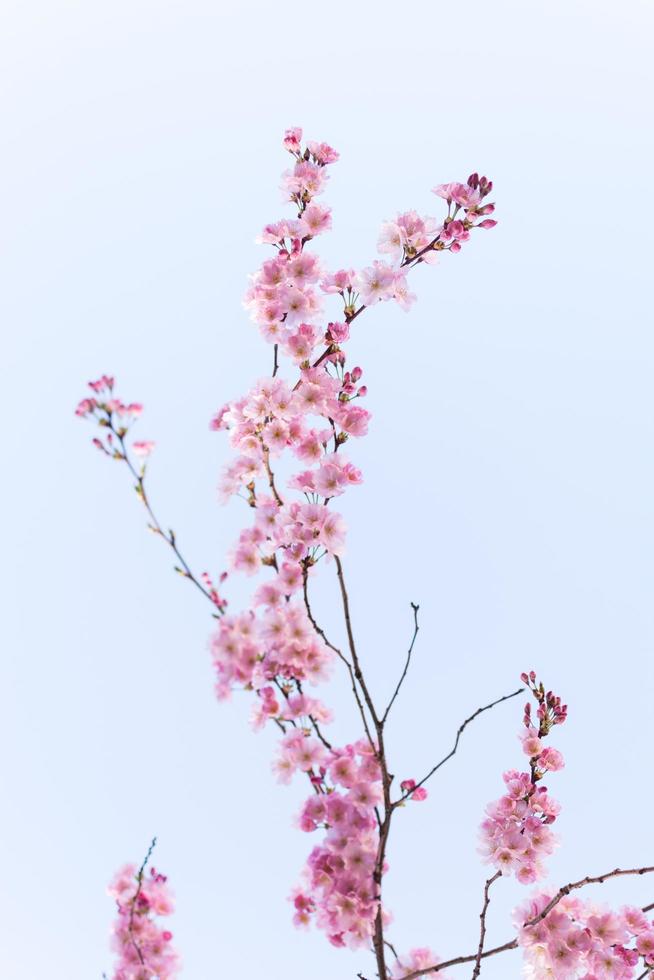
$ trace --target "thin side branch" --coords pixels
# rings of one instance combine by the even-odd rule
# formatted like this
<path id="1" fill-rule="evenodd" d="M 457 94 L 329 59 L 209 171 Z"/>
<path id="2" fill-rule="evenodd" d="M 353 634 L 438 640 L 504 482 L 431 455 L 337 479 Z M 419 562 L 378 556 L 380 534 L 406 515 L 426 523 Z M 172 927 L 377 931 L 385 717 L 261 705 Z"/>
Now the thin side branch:
<path id="1" fill-rule="evenodd" d="M 515 697 L 522 693 L 525 688 L 520 688 L 510 694 L 501 697 L 483 707 L 479 708 L 462 723 L 457 731 L 454 745 L 451 751 L 442 759 L 411 789 L 406 791 L 402 797 L 394 805 L 398 805 L 406 800 L 414 791 L 420 787 L 446 763 L 449 759 L 453 757 L 457 750 L 461 736 L 468 725 L 482 713 L 491 709 L 497 705 Z"/>
<path id="2" fill-rule="evenodd" d="M 108 426 L 116 436 L 119 442 L 122 458 L 136 482 L 135 489 L 147 512 L 151 522 L 150 529 L 167 543 L 177 558 L 180 567 L 176 567 L 175 570 L 194 584 L 197 589 L 211 602 L 215 609 L 216 605 L 210 592 L 193 573 L 181 553 L 177 544 L 175 533 L 171 529 L 166 533 L 154 513 L 146 493 L 144 481 L 144 473 L 138 471 L 129 456 L 123 436 L 112 425 Z"/>
<path id="3" fill-rule="evenodd" d="M 339 556 L 335 556 L 335 561 L 341 594 L 348 641 L 354 673 L 359 684 L 365 701 L 378 734 L 381 723 L 362 673 L 354 639 L 349 603 L 349 598 L 345 583 L 342 563 Z"/>
<path id="4" fill-rule="evenodd" d="M 418 613 L 420 607 L 412 602 L 411 607 L 413 611 L 414 619 L 414 630 L 411 642 L 408 651 L 407 657 L 403 671 L 395 690 L 381 720 L 384 725 L 392 707 L 400 691 L 402 685 L 407 675 L 413 650 L 419 630 Z"/>
<path id="5" fill-rule="evenodd" d="M 450 967 L 471 963 L 476 961 L 478 953 L 461 956 L 445 961 L 443 961 L 430 967 L 416 970 L 404 976 L 401 980 L 416 980 L 420 977 L 439 972 Z M 515 939 L 511 941 L 483 952 L 480 958 L 483 960 L 494 955 L 514 949 L 518 948 L 518 941 Z"/>
<path id="6" fill-rule="evenodd" d="M 305 565 L 303 569 L 303 590 L 305 609 L 314 630 L 345 665 L 349 673 L 352 689 L 362 721 L 366 735 L 371 746 L 376 750 L 375 744 L 372 737 L 364 706 L 360 696 L 352 664 L 339 648 L 329 641 L 324 630 L 319 625 L 314 617 L 309 598 L 308 589 L 308 569 Z"/>
<path id="7" fill-rule="evenodd" d="M 502 871 L 496 871 L 498 872 L 486 881 L 484 889 L 484 899 L 481 913 L 480 914 L 480 938 L 471 980 L 477 980 L 481 971 L 481 963 L 485 941 L 486 933 L 486 920 L 488 909 L 490 902 L 490 890 L 492 886 L 502 875 Z"/>

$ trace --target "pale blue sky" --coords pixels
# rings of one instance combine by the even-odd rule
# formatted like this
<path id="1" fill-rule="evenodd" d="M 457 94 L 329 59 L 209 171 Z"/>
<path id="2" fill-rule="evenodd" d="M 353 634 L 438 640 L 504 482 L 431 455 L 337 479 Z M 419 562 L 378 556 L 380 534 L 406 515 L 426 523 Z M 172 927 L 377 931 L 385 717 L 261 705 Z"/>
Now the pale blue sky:
<path id="1" fill-rule="evenodd" d="M 347 566 L 363 657 L 379 696 L 391 691 L 410 635 L 410 600 L 421 603 L 422 627 L 414 666 L 389 734 L 392 765 L 401 774 L 417 775 L 448 750 L 457 725 L 476 706 L 514 688 L 519 671 L 533 666 L 570 704 L 570 720 L 557 739 L 569 766 L 550 783 L 564 808 L 558 828 L 564 843 L 552 864 L 554 882 L 653 859 L 651 745 L 653 529 L 651 271 L 652 7 L 646 2 L 414 3 L 247 4 L 5 0 L 1 45 L 0 313 L 4 330 L 2 532 L 4 801 L 0 818 L 0 974 L 4 980 L 90 980 L 111 967 L 107 938 L 113 910 L 104 888 L 117 865 L 141 857 L 153 833 L 161 839 L 155 859 L 174 884 L 179 907 L 173 927 L 188 980 L 228 977 L 329 980 L 372 974 L 368 957 L 330 949 L 319 933 L 295 934 L 285 898 L 314 840 L 291 827 L 305 788 L 277 787 L 269 770 L 275 733 L 251 734 L 245 698 L 217 705 L 206 642 L 211 622 L 194 592 L 172 574 L 166 550 L 148 534 L 125 474 L 90 449 L 90 431 L 71 416 L 87 378 L 115 371 L 123 394 L 147 404 L 140 432 L 159 443 L 151 469 L 151 497 L 196 566 L 219 571 L 242 516 L 238 508 L 219 509 L 214 486 L 228 446 L 206 428 L 211 412 L 269 368 L 269 353 L 240 305 L 247 278 L 265 254 L 253 241 L 263 222 L 280 216 L 281 131 L 292 124 L 341 150 L 325 200 L 334 208 L 334 231 L 320 245 L 328 263 L 359 266 L 373 259 L 379 224 L 402 208 L 439 213 L 431 186 L 479 170 L 494 178 L 500 226 L 413 279 L 419 301 L 409 317 L 388 305 L 362 317 L 350 346 L 365 370 L 374 425 L 351 452 L 367 481 L 343 503 L 350 530 Z M 520 704 L 513 702 L 478 721 L 431 789 L 430 802 L 400 813 L 386 885 L 397 946 L 429 945 L 446 957 L 474 949 L 484 869 L 476 857 L 476 830 L 486 801 L 500 795 L 502 770 L 519 763 Z M 510 881 L 497 888 L 488 927 L 491 944 L 511 937 L 507 912 L 526 892 Z M 344 681 L 337 673 L 330 691 L 342 742 L 358 734 Z M 654 882 L 618 883 L 606 896 L 654 902 Z M 487 964 L 486 980 L 520 976 L 517 956 Z M 320 612 L 337 631 L 327 582 Z M 249 583 L 233 582 L 232 604 L 245 600 Z"/>

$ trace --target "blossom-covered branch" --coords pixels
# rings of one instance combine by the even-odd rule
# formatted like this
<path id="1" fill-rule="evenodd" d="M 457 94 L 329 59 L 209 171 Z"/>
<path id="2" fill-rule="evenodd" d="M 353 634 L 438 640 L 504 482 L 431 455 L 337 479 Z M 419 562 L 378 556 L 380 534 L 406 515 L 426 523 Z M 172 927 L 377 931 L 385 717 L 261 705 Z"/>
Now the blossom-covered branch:
<path id="1" fill-rule="evenodd" d="M 252 725 L 258 729 L 272 723 L 281 734 L 273 770 L 283 784 L 299 773 L 311 789 L 297 819 L 302 831 L 319 835 L 291 898 L 296 926 L 316 925 L 334 946 L 373 950 L 378 979 L 413 978 L 470 962 L 477 980 L 485 958 L 522 945 L 530 977 L 632 978 L 639 961 L 652 966 L 654 952 L 648 951 L 650 925 L 632 911 L 598 922 L 596 912 L 568 896 L 570 891 L 597 878 L 536 896 L 516 920 L 517 938 L 486 950 L 487 917 L 491 887 L 502 879 L 528 885 L 544 878 L 546 859 L 557 843 L 550 827 L 561 809 L 542 783 L 545 776 L 563 767 L 562 753 L 543 742 L 566 718 L 567 708 L 530 673 L 521 676 L 538 707 L 526 706 L 521 741 L 528 768 L 504 772 L 504 796 L 488 806 L 481 830 L 483 857 L 495 870 L 485 883 L 478 947 L 475 953 L 441 963 L 426 946 L 399 956 L 386 935 L 389 916 L 381 897 L 394 816 L 405 803 L 426 800 L 425 785 L 457 751 L 464 729 L 482 713 L 521 694 L 523 687 L 476 710 L 458 727 L 453 748 L 420 779 L 400 778 L 397 792 L 385 725 L 407 677 L 419 628 L 417 604 L 413 604 L 414 631 L 399 679 L 386 708 L 379 708 L 367 671 L 370 658 L 356 633 L 343 559 L 348 530 L 336 504 L 341 496 L 363 482 L 363 473 L 345 452 L 367 433 L 372 414 L 361 403 L 368 395 L 361 366 L 348 363 L 347 346 L 362 313 L 381 302 L 393 302 L 406 312 L 415 301 L 407 274 L 418 265 L 434 265 L 443 253 L 457 254 L 476 230 L 493 228 L 492 181 L 474 172 L 465 181 L 441 184 L 432 189 L 448 209 L 439 219 L 408 210 L 383 224 L 377 246 L 383 257 L 362 269 L 326 269 L 312 249 L 317 238 L 332 227 L 331 209 L 318 202 L 339 154 L 325 143 L 304 142 L 301 129 L 290 129 L 282 141 L 293 162 L 282 176 L 281 193 L 294 215 L 265 225 L 258 240 L 272 250 L 252 278 L 244 302 L 264 340 L 272 346 L 272 369 L 216 412 L 210 428 L 226 434 L 235 454 L 220 476 L 219 495 L 224 502 L 236 495 L 246 501 L 250 519 L 237 536 L 229 556 L 230 571 L 258 578 L 248 609 L 232 613 L 206 573 L 196 576 L 180 553 L 173 531 L 165 531 L 154 515 L 145 488 L 146 461 L 154 444 L 130 441 L 130 426 L 141 413 L 141 405 L 116 399 L 113 379 L 103 375 L 76 411 L 101 427 L 94 443 L 104 454 L 126 463 L 154 530 L 177 556 L 176 569 L 210 599 L 216 622 L 210 644 L 219 700 L 243 688 L 252 695 Z M 342 663 L 353 697 L 357 729 L 348 743 L 338 746 L 325 732 L 333 717 L 329 707 L 309 689 L 319 685 Z M 312 597 L 323 566 L 334 566 L 344 638 L 328 637 L 313 612 Z M 141 872 L 126 934 L 133 933 L 144 887 Z M 129 947 L 136 956 L 139 940 Z"/>
<path id="2" fill-rule="evenodd" d="M 138 871 L 133 865 L 125 865 L 115 876 L 109 888 L 109 894 L 116 900 L 117 918 L 113 929 L 112 946 L 118 957 L 112 980 L 175 980 L 180 970 L 180 960 L 171 942 L 173 935 L 168 929 L 162 929 L 155 921 L 154 916 L 169 916 L 173 911 L 173 903 L 166 877 L 152 868 L 149 877 L 145 872 L 156 843 L 155 837 Z"/>

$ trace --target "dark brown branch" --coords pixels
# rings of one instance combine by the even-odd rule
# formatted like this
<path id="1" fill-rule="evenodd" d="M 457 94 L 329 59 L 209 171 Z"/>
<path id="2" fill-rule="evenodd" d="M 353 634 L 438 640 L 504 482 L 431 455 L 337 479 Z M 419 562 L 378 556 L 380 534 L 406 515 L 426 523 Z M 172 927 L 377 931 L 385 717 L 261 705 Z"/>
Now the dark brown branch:
<path id="1" fill-rule="evenodd" d="M 602 883 L 607 880 L 618 876 L 635 875 L 641 875 L 654 872 L 654 867 L 643 867 L 635 869 L 618 869 L 593 877 L 589 876 L 562 887 L 544 909 L 536 916 L 524 923 L 524 927 L 530 927 L 543 920 L 562 899 L 572 891 L 590 884 Z M 470 955 L 462 956 L 438 963 L 430 967 L 418 969 L 404 976 L 401 980 L 414 980 L 425 975 L 438 972 L 449 967 L 477 961 L 478 953 Z M 517 938 L 482 953 L 481 959 L 506 951 L 517 948 L 518 942 Z M 646 906 L 642 909 L 643 913 L 654 906 Z"/>
<path id="2" fill-rule="evenodd" d="M 486 918 L 488 909 L 490 902 L 490 889 L 494 883 L 501 877 L 502 871 L 496 871 L 498 872 L 486 881 L 484 889 L 484 899 L 481 913 L 480 914 L 480 938 L 472 976 L 472 980 L 477 980 L 481 971 L 481 963 L 486 934 Z"/>
<path id="3" fill-rule="evenodd" d="M 497 705 L 515 697 L 521 693 L 525 688 L 521 688 L 511 693 L 499 698 L 487 705 L 478 709 L 463 722 L 458 729 L 452 750 L 442 759 L 410 790 L 406 791 L 402 797 L 394 804 L 396 806 L 403 802 L 417 789 L 420 787 L 453 756 L 457 751 L 460 739 L 466 727 L 482 713 L 492 708 Z"/>
<path id="4" fill-rule="evenodd" d="M 318 624 L 313 614 L 310 604 L 308 592 L 308 569 L 305 565 L 303 569 L 303 590 L 305 609 L 314 630 L 346 666 L 350 677 L 352 689 L 362 721 L 366 735 L 371 746 L 376 751 L 377 747 L 373 740 L 364 707 L 362 703 L 352 665 L 339 648 L 329 641 L 324 630 Z"/>
<path id="5" fill-rule="evenodd" d="M 403 671 L 395 690 L 381 720 L 384 725 L 392 707 L 398 695 L 402 685 L 407 675 L 415 642 L 419 631 L 418 615 L 419 607 L 417 604 L 411 603 L 411 607 L 414 615 L 414 630 L 411 642 L 408 651 L 407 657 Z"/>
<path id="6" fill-rule="evenodd" d="M 335 561 L 341 594 L 349 647 L 355 676 L 360 685 L 363 696 L 377 730 L 379 729 L 381 722 L 376 710 L 362 673 L 354 639 L 350 612 L 349 599 L 344 579 L 342 562 L 339 556 L 335 556 Z"/>
<path id="7" fill-rule="evenodd" d="M 566 896 L 572 891 L 586 886 L 590 884 L 601 884 L 609 879 L 620 876 L 624 876 L 641 875 L 654 872 L 654 866 L 624 870 L 617 868 L 612 871 L 593 877 L 588 876 L 575 882 L 569 883 L 561 888 L 539 914 L 526 922 L 524 927 L 530 927 L 543 920 L 556 905 Z"/>
<path id="8" fill-rule="evenodd" d="M 473 954 L 461 956 L 445 961 L 439 963 L 427 968 L 422 968 L 405 975 L 401 980 L 417 980 L 417 978 L 433 973 L 437 973 L 450 967 L 462 965 L 476 961 L 477 953 Z M 481 958 L 483 960 L 500 953 L 514 949 L 518 947 L 518 941 L 515 939 L 511 941 L 483 952 Z"/>

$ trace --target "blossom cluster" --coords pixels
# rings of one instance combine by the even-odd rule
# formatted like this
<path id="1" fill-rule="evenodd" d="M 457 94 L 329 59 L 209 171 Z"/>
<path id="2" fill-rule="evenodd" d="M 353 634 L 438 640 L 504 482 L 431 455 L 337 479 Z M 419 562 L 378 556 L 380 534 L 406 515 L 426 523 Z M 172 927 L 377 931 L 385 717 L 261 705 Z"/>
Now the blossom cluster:
<path id="1" fill-rule="evenodd" d="M 485 860 L 505 875 L 513 874 L 521 883 L 530 884 L 542 878 L 545 872 L 543 859 L 555 849 L 556 839 L 550 828 L 560 810 L 559 804 L 549 796 L 546 787 L 540 783 L 547 772 L 560 770 L 565 763 L 559 750 L 543 746 L 543 741 L 554 726 L 565 721 L 568 709 L 555 694 L 545 691 L 543 684 L 536 684 L 536 675 L 532 673 L 520 675 L 539 705 L 536 713 L 537 727 L 533 722 L 530 702 L 525 706 L 524 719 L 525 729 L 520 735 L 523 750 L 529 759 L 529 771 L 508 770 L 503 775 L 506 789 L 504 795 L 486 807 L 487 818 L 482 822 L 480 850 Z"/>
<path id="2" fill-rule="evenodd" d="M 325 932 L 333 945 L 357 948 L 370 944 L 379 902 L 379 890 L 375 876 L 378 842 L 378 834 L 375 808 L 383 802 L 380 768 L 375 747 L 365 739 L 341 749 L 325 751 L 312 739 L 315 755 L 311 761 L 317 773 L 313 780 L 315 791 L 304 804 L 297 823 L 305 832 L 324 831 L 322 840 L 310 853 L 304 873 L 302 886 L 294 891 L 292 898 L 295 910 L 294 921 L 297 926 L 306 926 L 312 921 Z M 284 740 L 282 755 L 306 752 L 306 740 L 294 733 Z M 377 881 L 381 880 L 383 867 L 378 870 Z"/>
<path id="3" fill-rule="evenodd" d="M 219 699 L 238 687 L 254 692 L 253 723 L 258 729 L 271 720 L 283 733 L 273 768 L 282 783 L 300 771 L 312 789 L 298 821 L 303 830 L 323 833 L 307 862 L 302 888 L 293 895 L 296 924 L 316 923 L 336 946 L 368 946 L 381 908 L 380 883 L 386 866 L 380 855 L 379 808 L 384 806 L 379 750 L 370 738 L 336 749 L 324 738 L 320 726 L 332 720 L 327 707 L 303 691 L 303 684 L 325 679 L 334 655 L 312 617 L 307 588 L 317 562 L 342 556 L 347 535 L 343 518 L 330 505 L 348 489 L 362 483 L 362 473 L 342 452 L 346 443 L 366 435 L 371 415 L 359 402 L 368 394 L 361 367 L 348 365 L 346 351 L 354 320 L 370 305 L 391 300 L 407 311 L 416 298 L 409 290 L 407 273 L 418 264 L 434 264 L 442 251 L 458 252 L 475 227 L 492 228 L 491 182 L 473 173 L 465 184 L 453 183 L 433 189 L 447 204 L 447 215 L 441 220 L 409 211 L 384 224 L 377 244 L 382 259 L 362 269 L 327 270 L 308 246 L 332 226 L 331 209 L 318 201 L 339 154 L 325 143 L 304 142 L 301 129 L 288 129 L 282 142 L 293 163 L 282 175 L 282 196 L 295 207 L 295 216 L 265 225 L 258 240 L 274 249 L 252 278 L 244 300 L 250 316 L 274 351 L 272 376 L 259 379 L 245 395 L 226 404 L 211 420 L 211 429 L 227 432 L 234 455 L 222 474 L 218 490 L 223 501 L 238 495 L 249 505 L 253 520 L 239 534 L 230 553 L 231 569 L 250 576 L 266 570 L 268 577 L 255 588 L 251 611 L 231 614 L 206 573 L 196 580 L 184 562 L 181 571 L 210 597 L 218 621 L 210 642 Z M 140 415 L 141 405 L 124 405 L 113 396 L 113 379 L 102 376 L 76 413 L 101 425 L 105 438 L 93 440 L 107 454 L 126 461 L 137 479 L 137 489 L 151 514 L 143 486 L 144 461 L 139 474 L 130 462 L 125 441 L 131 423 Z M 424 800 L 428 792 L 412 779 L 400 784 L 406 799 Z M 145 460 L 154 443 L 132 443 L 135 454 Z M 429 953 L 416 949 L 406 962 L 419 964 Z M 282 358 L 288 360 L 291 378 L 279 376 Z M 281 458 L 290 469 L 282 481 L 276 462 Z M 324 316 L 323 307 L 340 299 L 340 308 Z M 174 536 L 155 528 L 177 552 Z"/>
<path id="4" fill-rule="evenodd" d="M 570 896 L 565 897 L 539 921 L 531 925 L 524 925 L 537 917 L 548 907 L 552 897 L 548 892 L 534 897 L 513 914 L 519 930 L 519 944 L 524 950 L 525 976 L 530 980 L 572 980 L 577 977 L 586 980 L 629 980 L 642 970 L 654 967 L 654 923 L 637 907 L 625 907 L 616 913 Z"/>
<path id="5" fill-rule="evenodd" d="M 216 692 L 220 700 L 227 697 L 234 686 L 244 687 L 258 692 L 263 704 L 257 707 L 268 717 L 284 720 L 278 702 L 265 693 L 267 686 L 276 681 L 310 682 L 315 683 L 326 679 L 334 654 L 313 630 L 305 609 L 294 601 L 271 604 L 260 618 L 252 612 L 222 616 L 211 638 L 211 651 L 217 674 Z M 280 588 L 279 583 L 273 582 L 270 588 Z"/>
<path id="6" fill-rule="evenodd" d="M 78 417 L 95 421 L 102 431 L 103 438 L 94 437 L 93 444 L 102 452 L 117 459 L 124 459 L 124 441 L 132 424 L 142 415 L 143 407 L 141 403 L 125 403 L 114 395 L 115 378 L 103 374 L 99 379 L 87 383 L 93 394 L 83 399 L 78 403 L 75 413 Z M 132 441 L 132 449 L 135 455 L 144 461 L 151 453 L 156 445 L 153 441 Z"/>
<path id="7" fill-rule="evenodd" d="M 172 933 L 155 922 L 155 916 L 168 916 L 175 910 L 166 877 L 152 868 L 149 875 L 145 875 L 142 868 L 138 873 L 134 865 L 128 864 L 118 871 L 109 888 L 109 894 L 115 899 L 117 907 L 117 917 L 114 923 L 112 937 L 112 946 L 118 958 L 114 968 L 113 980 L 175 980 L 179 973 L 180 965 L 179 957 L 172 944 Z"/>

